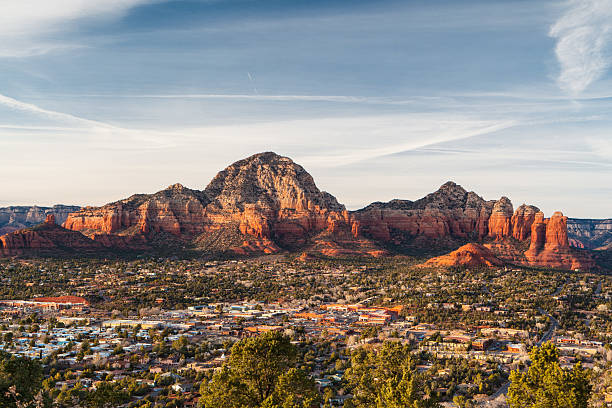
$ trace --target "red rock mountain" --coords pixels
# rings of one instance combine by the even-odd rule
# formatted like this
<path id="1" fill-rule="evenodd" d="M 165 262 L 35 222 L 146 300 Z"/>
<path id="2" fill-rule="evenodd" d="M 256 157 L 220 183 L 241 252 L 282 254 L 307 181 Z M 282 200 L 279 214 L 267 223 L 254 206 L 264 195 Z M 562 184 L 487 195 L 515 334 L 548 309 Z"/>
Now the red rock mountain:
<path id="1" fill-rule="evenodd" d="M 0 236 L 0 254 L 6 256 L 11 256 L 29 254 L 52 254 L 65 251 L 72 251 L 76 250 L 88 252 L 95 252 L 105 248 L 101 245 L 77 232 L 63 228 L 55 223 L 55 218 L 53 214 L 48 214 L 44 223 L 37 226 L 16 231 Z"/>
<path id="2" fill-rule="evenodd" d="M 432 258 L 419 266 L 426 267 L 453 267 L 466 266 L 470 267 L 485 266 L 491 267 L 504 265 L 504 262 L 495 256 L 491 250 L 479 244 L 469 243 L 446 255 Z"/>
<path id="3" fill-rule="evenodd" d="M 193 190 L 176 184 L 154 194 L 140 194 L 100 207 L 87 207 L 69 214 L 61 229 L 56 231 L 59 238 L 67 229 L 86 239 L 74 244 L 137 250 L 141 251 L 160 248 L 195 249 L 210 254 L 227 252 L 244 255 L 277 252 L 286 250 L 335 256 L 394 253 L 416 248 L 456 248 L 469 242 L 482 243 L 497 257 L 508 262 L 529 265 L 568 268 L 586 268 L 590 266 L 588 258 L 569 248 L 565 217 L 557 214 L 547 221 L 536 207 L 522 205 L 514 212 L 509 198 L 488 201 L 452 182 L 446 183 L 437 191 L 417 201 L 396 200 L 386 203 L 374 203 L 361 210 L 349 212 L 330 194 L 319 190 L 310 175 L 291 159 L 269 152 L 254 155 L 231 165 L 217 175 L 203 191 Z M 4 252 L 8 254 L 10 248 L 24 248 L 48 245 L 52 249 L 54 243 L 42 244 L 25 229 L 16 235 L 2 236 Z"/>
<path id="4" fill-rule="evenodd" d="M 0 235 L 15 231 L 21 229 L 31 227 L 43 222 L 48 214 L 53 214 L 58 223 L 63 223 L 69 214 L 80 209 L 78 206 L 56 205 L 52 207 L 26 206 L 13 206 L 0 208 Z"/>
<path id="5" fill-rule="evenodd" d="M 567 236 L 567 218 L 560 213 L 555 213 L 551 219 L 545 219 L 537 207 L 522 204 L 515 212 L 509 198 L 503 197 L 496 201 L 486 201 L 473 192 L 468 192 L 460 186 L 452 182 L 447 182 L 437 191 L 415 202 L 400 200 L 394 200 L 387 203 L 375 203 L 352 214 L 359 226 L 360 233 L 379 242 L 390 244 L 395 247 L 420 246 L 456 247 L 467 242 L 477 242 L 482 244 L 498 258 L 509 263 L 533 266 L 543 266 L 567 269 L 589 269 L 594 267 L 594 261 L 585 253 L 569 247 Z M 462 252 L 453 256 L 459 259 L 469 259 L 469 264 L 473 266 L 473 257 L 457 257 Z M 525 251 L 529 241 L 529 249 Z"/>
<path id="6" fill-rule="evenodd" d="M 318 189 L 310 175 L 300 166 L 288 158 L 269 152 L 254 155 L 231 165 L 217 175 L 203 191 L 192 190 L 177 184 L 152 195 L 135 195 L 127 199 L 96 208 L 86 208 L 70 215 L 64 224 L 65 228 L 81 232 L 97 241 L 112 241 L 118 239 L 154 244 L 156 239 L 160 236 L 194 244 L 197 248 L 211 252 L 232 252 L 242 254 L 278 252 L 282 249 L 295 249 L 317 245 L 319 252 L 331 255 L 342 254 L 381 253 L 377 247 L 366 240 L 355 239 L 351 234 L 349 213 L 333 196 Z"/>

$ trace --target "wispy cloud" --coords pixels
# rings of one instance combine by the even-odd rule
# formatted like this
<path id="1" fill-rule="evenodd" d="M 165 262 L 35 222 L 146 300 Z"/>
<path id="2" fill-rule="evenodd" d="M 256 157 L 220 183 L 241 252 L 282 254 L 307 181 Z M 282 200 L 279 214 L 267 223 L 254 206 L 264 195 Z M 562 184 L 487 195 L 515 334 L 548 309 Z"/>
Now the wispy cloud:
<path id="1" fill-rule="evenodd" d="M 100 1 L 78 0 L 21 0 L 19 1 L 2 1 L 0 17 L 0 57 L 25 57 L 44 54 L 54 51 L 77 48 L 83 45 L 70 42 L 48 40 L 49 34 L 56 34 L 65 32 L 75 25 L 84 21 L 109 19 L 119 17 L 128 10 L 139 5 L 157 2 L 153 0 L 108 0 Z"/>
<path id="2" fill-rule="evenodd" d="M 439 96 L 424 96 L 409 98 L 374 96 L 342 95 L 318 95 L 296 94 L 258 94 L 255 89 L 253 94 L 209 94 L 203 93 L 181 94 L 117 94 L 113 95 L 107 94 L 95 94 L 63 95 L 73 97 L 111 98 L 158 99 L 192 99 L 213 100 L 217 99 L 222 100 L 241 100 L 281 102 L 324 102 L 347 103 L 357 103 L 391 105 L 405 105 L 417 103 L 421 103 L 425 101 L 436 101 L 449 100 L 450 98 Z"/>
<path id="3" fill-rule="evenodd" d="M 549 36 L 558 39 L 555 51 L 561 70 L 557 80 L 560 87 L 564 90 L 573 94 L 578 94 L 603 75 L 611 64 L 611 56 L 607 49 L 612 35 L 612 0 L 569 0 L 564 13 L 550 28 Z"/>
<path id="4" fill-rule="evenodd" d="M 165 148 L 173 144 L 172 139 L 178 135 L 171 132 L 162 132 L 143 129 L 131 129 L 58 111 L 47 109 L 34 104 L 25 102 L 0 94 L 0 105 L 10 109 L 24 112 L 57 122 L 61 122 L 64 126 L 47 126 L 0 124 L 0 129 L 29 131 L 45 131 L 49 132 L 62 131 L 73 131 L 83 133 L 84 137 L 88 136 L 102 148 L 128 149 L 133 148 L 141 149 L 146 148 Z M 109 139 L 113 139 L 115 143 L 110 145 L 106 143 Z"/>
<path id="5" fill-rule="evenodd" d="M 490 134 L 518 125 L 516 121 L 509 120 L 505 121 L 476 120 L 467 118 L 460 118 L 453 120 L 446 120 L 439 118 L 403 118 L 390 118 L 395 124 L 388 123 L 388 128 L 384 131 L 399 134 L 403 134 L 402 141 L 382 146 L 374 146 L 358 149 L 348 149 L 338 154 L 321 154 L 301 158 L 302 161 L 328 167 L 333 167 L 346 165 L 423 148 L 443 143 L 461 140 L 477 136 Z M 370 129 L 372 139 L 376 141 L 376 136 L 381 134 L 375 129 Z"/>
<path id="6" fill-rule="evenodd" d="M 112 126 L 104 123 L 83 118 L 69 114 L 46 109 L 30 103 L 20 101 L 5 95 L 0 94 L 0 105 L 3 105 L 11 109 L 27 112 L 52 119 L 85 125 L 106 128 L 112 128 Z"/>

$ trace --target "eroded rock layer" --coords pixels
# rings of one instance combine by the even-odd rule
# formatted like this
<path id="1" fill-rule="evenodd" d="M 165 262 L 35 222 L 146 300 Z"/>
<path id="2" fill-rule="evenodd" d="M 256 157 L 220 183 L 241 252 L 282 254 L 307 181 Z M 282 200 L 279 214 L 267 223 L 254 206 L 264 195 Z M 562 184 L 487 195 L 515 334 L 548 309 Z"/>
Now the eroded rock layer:
<path id="1" fill-rule="evenodd" d="M 80 209 L 78 206 L 56 205 L 52 207 L 26 206 L 15 206 L 0 208 L 0 235 L 21 229 L 31 227 L 43 222 L 48 214 L 53 214 L 59 224 L 63 223 L 69 214 Z"/>
<path id="2" fill-rule="evenodd" d="M 499 259 L 518 264 L 567 268 L 588 268 L 591 264 L 587 256 L 570 248 L 567 235 L 567 219 L 557 212 L 548 220 L 535 206 L 522 205 L 514 211 L 510 199 L 486 200 L 452 182 L 446 183 L 436 191 L 417 201 L 395 200 L 385 203 L 376 202 L 361 210 L 350 212 L 330 194 L 319 190 L 311 176 L 290 159 L 267 151 L 236 162 L 217 174 L 204 190 L 194 190 L 176 184 L 154 194 L 140 194 L 100 207 L 86 207 L 67 216 L 62 228 L 47 223 L 67 245 L 72 245 L 65 231 L 79 232 L 73 236 L 74 245 L 140 250 L 166 248 L 191 249 L 209 253 L 232 253 L 240 255 L 271 253 L 288 250 L 334 256 L 375 256 L 415 249 L 453 249 L 470 242 L 482 244 Z M 2 237 L 4 252 L 9 253 L 10 249 L 46 246 L 53 248 L 54 242 L 42 244 L 43 237 L 52 238 L 52 234 L 43 236 L 25 230 L 20 234 Z"/>
<path id="3" fill-rule="evenodd" d="M 600 250 L 612 249 L 612 219 L 568 219 L 567 225 L 568 227 L 568 236 L 570 245 L 578 248 Z"/>
<path id="4" fill-rule="evenodd" d="M 52 214 L 48 214 L 44 223 L 38 225 L 33 227 L 16 231 L 0 236 L 0 254 L 6 256 L 11 256 L 29 254 L 42 254 L 54 252 L 59 253 L 66 251 L 78 251 L 95 252 L 104 249 L 104 246 L 86 237 L 80 233 L 63 228 L 55 223 L 55 216 Z"/>
<path id="5" fill-rule="evenodd" d="M 95 240 L 101 240 L 108 236 L 140 236 L 149 241 L 160 233 L 167 233 L 180 240 L 192 243 L 198 248 L 212 252 L 232 252 L 245 255 L 256 253 L 273 253 L 285 249 L 295 249 L 309 246 L 317 243 L 317 236 L 324 233 L 344 235 L 351 230 L 350 216 L 344 207 L 330 194 L 319 190 L 310 175 L 301 167 L 288 158 L 270 152 L 258 154 L 232 164 L 216 176 L 203 191 L 192 190 L 177 184 L 153 195 L 138 195 L 97 208 L 86 208 L 70 215 L 64 224 L 66 228 L 81 232 Z"/>
<path id="6" fill-rule="evenodd" d="M 360 233 L 375 240 L 398 247 L 407 246 L 431 247 L 433 245 L 439 246 L 456 247 L 467 242 L 476 242 L 481 243 L 498 258 L 508 263 L 567 269 L 589 269 L 595 266 L 589 254 L 570 248 L 567 233 L 567 218 L 560 213 L 556 213 L 547 220 L 537 207 L 523 204 L 514 211 L 512 204 L 508 198 L 504 197 L 496 201 L 486 201 L 473 192 L 468 192 L 456 183 L 448 182 L 437 191 L 415 202 L 396 200 L 386 203 L 375 203 L 353 214 Z"/>

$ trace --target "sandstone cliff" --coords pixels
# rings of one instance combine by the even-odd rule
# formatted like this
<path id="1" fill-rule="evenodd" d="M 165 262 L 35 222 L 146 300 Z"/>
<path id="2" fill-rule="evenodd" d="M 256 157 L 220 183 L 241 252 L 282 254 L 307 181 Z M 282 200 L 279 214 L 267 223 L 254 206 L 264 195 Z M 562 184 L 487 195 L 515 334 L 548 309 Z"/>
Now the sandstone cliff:
<path id="1" fill-rule="evenodd" d="M 108 239 L 104 236 L 139 236 L 152 238 L 156 234 L 165 233 L 181 239 L 190 239 L 204 231 L 202 223 L 204 208 L 208 202 L 202 192 L 186 188 L 176 183 L 166 189 L 151 195 L 139 194 L 130 197 L 101 207 L 87 207 L 69 215 L 64 223 L 65 228 L 81 232 L 93 239 Z"/>
<path id="2" fill-rule="evenodd" d="M 547 220 L 536 206 L 521 205 L 515 212 L 509 199 L 486 200 L 452 182 L 446 183 L 436 191 L 416 201 L 394 200 L 387 203 L 376 202 L 358 211 L 349 212 L 330 194 L 319 190 L 311 176 L 290 159 L 267 151 L 236 162 L 217 174 L 204 190 L 195 190 L 176 184 L 154 194 L 137 194 L 125 199 L 99 207 L 86 207 L 68 215 L 63 224 L 64 228 L 45 224 L 56 233 L 59 245 L 79 245 L 137 250 L 164 249 L 168 251 L 188 249 L 208 254 L 227 253 L 246 255 L 277 252 L 286 250 L 333 256 L 379 255 L 429 250 L 454 249 L 469 242 L 482 244 L 499 259 L 509 263 L 570 269 L 591 267 L 592 263 L 586 255 L 570 248 L 567 233 L 567 219 L 559 213 Z M 26 229 L 18 234 L 2 237 L 5 254 L 16 248 L 51 246 L 55 243 L 42 243 L 43 238 L 53 239 L 53 234 L 37 235 Z M 478 245 L 458 254 L 471 263 L 489 258 Z M 80 233 L 69 238 L 67 230 Z"/>
<path id="3" fill-rule="evenodd" d="M 496 201 L 488 201 L 452 182 L 447 182 L 437 191 L 415 202 L 398 200 L 394 200 L 388 203 L 374 203 L 352 214 L 359 226 L 360 233 L 375 240 L 398 247 L 456 247 L 467 242 L 476 242 L 481 243 L 498 258 L 506 262 L 531 266 L 543 266 L 566 269 L 589 269 L 595 266 L 588 254 L 570 248 L 567 236 L 566 218 L 560 213 L 555 213 L 548 221 L 537 207 L 522 204 L 514 212 L 512 204 L 506 196 Z M 472 266 L 476 261 L 469 259 Z"/>
<path id="4" fill-rule="evenodd" d="M 52 207 L 26 206 L 15 206 L 0 208 L 0 235 L 2 235 L 17 230 L 33 226 L 43 222 L 48 214 L 53 214 L 58 223 L 63 223 L 69 214 L 80 209 L 78 206 L 56 205 Z"/>
<path id="5" fill-rule="evenodd" d="M 438 190 L 415 202 L 404 200 L 394 200 L 388 203 L 374 203 L 352 214 L 359 226 L 359 232 L 368 237 L 399 246 L 437 243 L 443 245 L 451 246 L 467 240 L 481 240 L 490 233 L 488 221 L 495 205 L 495 201 L 486 201 L 473 192 L 468 192 L 458 185 L 449 181 Z"/>
<path id="6" fill-rule="evenodd" d="M 55 254 L 74 251 L 96 252 L 105 249 L 102 245 L 86 237 L 80 233 L 65 229 L 55 223 L 55 218 L 53 214 L 48 214 L 45 220 L 45 222 L 34 227 L 20 230 L 0 236 L 0 254 L 4 256 L 48 254 Z"/>
<path id="7" fill-rule="evenodd" d="M 141 194 L 97 208 L 86 208 L 70 215 L 64 224 L 66 228 L 81 232 L 97 241 L 128 237 L 152 243 L 161 232 L 208 252 L 232 252 L 245 255 L 253 253 L 273 253 L 285 249 L 296 249 L 315 245 L 319 240 L 327 242 L 324 251 L 330 254 L 343 252 L 342 244 L 334 241 L 335 236 L 346 238 L 351 229 L 350 218 L 345 208 L 331 195 L 318 189 L 310 175 L 301 167 L 288 158 L 269 152 L 255 155 L 232 164 L 218 174 L 203 191 L 192 190 L 177 184 L 152 195 Z M 366 245 L 370 251 L 378 250 L 372 245 Z M 351 245 L 364 246 L 353 241 Z"/>
<path id="8" fill-rule="evenodd" d="M 554 267 L 566 269 L 589 269 L 594 266 L 594 262 L 589 257 L 570 248 L 567 232 L 567 218 L 560 212 L 555 212 L 550 219 L 545 219 L 543 212 L 538 212 L 535 217 L 532 227 L 530 244 L 529 248 L 524 254 L 529 265 L 536 266 Z"/>

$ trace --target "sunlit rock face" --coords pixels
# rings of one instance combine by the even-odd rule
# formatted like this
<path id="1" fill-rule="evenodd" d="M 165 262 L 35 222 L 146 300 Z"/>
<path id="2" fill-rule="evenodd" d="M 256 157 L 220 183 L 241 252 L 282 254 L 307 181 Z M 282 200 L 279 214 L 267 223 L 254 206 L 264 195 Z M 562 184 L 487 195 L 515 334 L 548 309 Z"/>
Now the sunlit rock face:
<path id="1" fill-rule="evenodd" d="M 504 265 L 504 262 L 495 256 L 491 250 L 479 244 L 469 243 L 450 253 L 449 254 L 436 257 L 430 259 L 420 266 L 427 267 L 473 267 L 484 266 L 491 267 Z"/>
<path id="2" fill-rule="evenodd" d="M 325 232 L 344 235 L 353 228 L 348 212 L 333 196 L 318 189 L 310 175 L 301 167 L 288 158 L 269 152 L 255 155 L 235 163 L 218 173 L 203 191 L 191 190 L 178 184 L 151 195 L 135 195 L 127 199 L 95 208 L 86 208 L 70 215 L 64 224 L 66 228 L 81 232 L 97 240 L 105 239 L 104 235 L 140 235 L 149 240 L 161 232 L 170 234 L 181 240 L 190 241 L 205 249 L 243 253 L 259 252 L 270 253 L 277 252 L 283 248 L 291 249 L 310 245 L 316 235 Z"/>
<path id="3" fill-rule="evenodd" d="M 34 227 L 19 230 L 0 236 L 0 254 L 4 256 L 12 256 L 34 254 L 49 254 L 63 251 L 66 249 L 93 252 L 104 249 L 102 245 L 86 237 L 80 233 L 63 228 L 55 223 L 55 216 L 52 214 L 48 214 L 44 222 Z"/>
<path id="4" fill-rule="evenodd" d="M 455 183 L 448 182 L 437 191 L 415 202 L 398 200 L 394 200 L 387 203 L 374 203 L 352 214 L 358 222 L 360 232 L 373 239 L 398 246 L 407 245 L 424 247 L 441 246 L 456 247 L 466 242 L 480 242 L 499 259 L 508 263 L 566 269 L 589 269 L 595 266 L 589 254 L 570 249 L 567 233 L 567 218 L 560 213 L 556 213 L 547 220 L 537 207 L 523 204 L 514 211 L 512 204 L 508 198 L 504 197 L 496 201 L 487 201 L 472 192 L 468 192 Z M 440 262 L 454 264 L 458 253 L 448 258 L 442 258 Z M 471 257 L 465 256 L 460 258 L 469 259 L 468 263 L 473 264 L 483 257 Z"/>
<path id="5" fill-rule="evenodd" d="M 58 236 L 67 237 L 63 231 L 79 232 L 87 241 L 74 238 L 74 245 L 92 245 L 107 248 L 145 250 L 175 246 L 211 253 L 229 253 L 248 255 L 293 251 L 330 256 L 377 256 L 421 249 L 437 250 L 457 248 L 469 242 L 484 245 L 465 248 L 455 256 L 471 264 L 480 260 L 486 264 L 497 265 L 489 253 L 498 260 L 518 264 L 566 268 L 588 268 L 592 264 L 587 256 L 570 248 L 567 232 L 567 218 L 557 212 L 548 220 L 536 207 L 523 204 L 514 211 L 510 199 L 486 200 L 453 182 L 447 182 L 436 191 L 417 201 L 393 200 L 387 203 L 376 202 L 360 210 L 350 212 L 330 194 L 319 190 L 310 174 L 290 159 L 267 151 L 235 162 L 217 174 L 204 190 L 195 190 L 176 184 L 154 194 L 139 194 L 99 207 L 85 207 L 64 217 L 53 214 L 59 222 L 64 219 L 62 232 Z M 5 239 L 4 248 L 50 245 L 42 243 L 43 236 L 25 232 Z M 49 219 L 44 225 L 56 225 Z"/>

